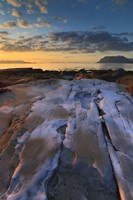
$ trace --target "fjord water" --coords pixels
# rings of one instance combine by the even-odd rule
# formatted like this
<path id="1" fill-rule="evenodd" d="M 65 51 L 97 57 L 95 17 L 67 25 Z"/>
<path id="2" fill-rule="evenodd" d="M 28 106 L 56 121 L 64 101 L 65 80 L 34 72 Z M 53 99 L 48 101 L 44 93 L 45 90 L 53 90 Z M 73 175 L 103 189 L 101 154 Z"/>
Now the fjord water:
<path id="1" fill-rule="evenodd" d="M 28 68 L 30 67 L 35 68 L 39 68 L 43 70 L 57 70 L 61 71 L 66 70 L 76 70 L 83 69 L 83 68 L 87 70 L 100 70 L 104 69 L 106 70 L 110 69 L 115 70 L 121 68 L 122 68 L 127 71 L 133 71 L 133 63 L 131 64 L 112 63 L 80 63 L 71 63 L 67 62 L 69 63 L 28 63 L 24 64 L 17 63 L 13 64 L 0 64 L 0 69 L 18 68 Z"/>

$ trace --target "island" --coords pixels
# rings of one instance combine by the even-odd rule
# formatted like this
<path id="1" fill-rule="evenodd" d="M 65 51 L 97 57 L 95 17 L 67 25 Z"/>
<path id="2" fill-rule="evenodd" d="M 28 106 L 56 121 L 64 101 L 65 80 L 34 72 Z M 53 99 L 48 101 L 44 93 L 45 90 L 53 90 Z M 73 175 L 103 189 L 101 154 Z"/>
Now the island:
<path id="1" fill-rule="evenodd" d="M 101 57 L 100 61 L 97 62 L 99 63 L 133 63 L 133 59 L 124 57 L 125 56 L 106 56 L 102 58 Z"/>
<path id="2" fill-rule="evenodd" d="M 0 64 L 31 64 L 31 62 L 27 62 L 22 60 L 0 60 Z"/>

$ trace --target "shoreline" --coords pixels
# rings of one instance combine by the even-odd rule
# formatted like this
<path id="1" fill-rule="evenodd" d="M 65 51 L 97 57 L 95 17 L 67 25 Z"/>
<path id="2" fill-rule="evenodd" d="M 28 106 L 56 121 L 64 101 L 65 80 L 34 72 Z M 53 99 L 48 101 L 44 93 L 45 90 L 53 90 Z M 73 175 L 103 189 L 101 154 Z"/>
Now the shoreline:
<path id="1" fill-rule="evenodd" d="M 81 69 L 77 71 L 75 70 L 65 71 L 67 70 L 61 71 L 54 70 L 54 71 L 38 69 L 30 68 L 12 68 L 10 69 L 6 69 L 0 70 L 0 93 L 2 93 L 2 88 L 17 84 L 23 83 L 31 81 L 47 79 L 63 79 L 67 80 L 84 79 L 95 79 L 104 80 L 110 82 L 115 82 L 122 85 L 126 85 L 125 86 L 127 90 L 130 94 L 133 94 L 133 71 L 125 71 L 124 69 L 110 70 L 89 70 Z"/>

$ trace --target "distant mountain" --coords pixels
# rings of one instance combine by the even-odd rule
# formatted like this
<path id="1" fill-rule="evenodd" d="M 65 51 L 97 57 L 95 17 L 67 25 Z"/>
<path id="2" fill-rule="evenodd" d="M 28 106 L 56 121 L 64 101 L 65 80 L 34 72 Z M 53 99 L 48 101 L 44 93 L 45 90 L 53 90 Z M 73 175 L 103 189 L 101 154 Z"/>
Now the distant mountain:
<path id="1" fill-rule="evenodd" d="M 101 57 L 100 61 L 97 62 L 99 63 L 133 63 L 133 59 L 130 59 L 123 56 L 106 56 L 102 58 Z"/>

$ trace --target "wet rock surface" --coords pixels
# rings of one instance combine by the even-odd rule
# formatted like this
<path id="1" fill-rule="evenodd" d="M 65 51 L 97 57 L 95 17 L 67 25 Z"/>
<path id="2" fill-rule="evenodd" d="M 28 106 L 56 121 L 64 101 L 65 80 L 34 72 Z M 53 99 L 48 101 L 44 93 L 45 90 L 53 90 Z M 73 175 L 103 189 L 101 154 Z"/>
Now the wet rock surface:
<path id="1" fill-rule="evenodd" d="M 106 185 L 103 178 L 95 167 L 90 166 L 86 159 L 84 158 L 76 159 L 78 160 L 74 163 L 71 162 L 73 156 L 74 156 L 72 152 L 68 149 L 63 148 L 58 168 L 49 182 L 47 191 L 49 200 L 58 200 L 58 199 L 62 200 L 79 199 L 77 200 L 86 199 L 96 199 L 103 200 L 107 199 L 112 200 L 117 200 L 119 199 L 119 195 L 115 181 L 115 179 L 111 182 L 112 186 Z M 65 160 L 68 156 L 68 154 L 71 159 L 67 164 L 64 160 L 65 157 Z"/>
<path id="2" fill-rule="evenodd" d="M 8 88 L 10 92 L 0 94 L 0 189 L 0 200 L 58 200 L 91 200 L 89 199 L 98 200 L 133 200 L 133 179 L 131 175 L 133 168 L 133 97 L 126 93 L 120 90 L 117 84 L 100 80 L 86 79 L 75 80 L 51 79 L 45 80 L 38 80 L 10 86 Z"/>

